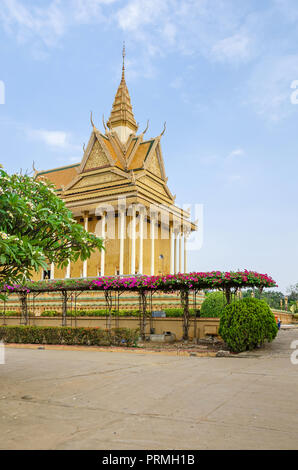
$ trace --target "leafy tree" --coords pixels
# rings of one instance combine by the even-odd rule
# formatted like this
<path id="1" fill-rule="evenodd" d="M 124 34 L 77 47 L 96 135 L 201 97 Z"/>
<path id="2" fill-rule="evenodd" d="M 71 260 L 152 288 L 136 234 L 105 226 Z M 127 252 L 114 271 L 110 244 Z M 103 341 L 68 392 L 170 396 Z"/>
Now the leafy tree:
<path id="1" fill-rule="evenodd" d="M 260 300 L 264 300 L 270 307 L 276 309 L 280 309 L 280 300 L 284 301 L 284 295 L 282 292 L 274 291 L 265 291 L 261 292 L 259 289 L 255 289 L 254 293 L 254 297 Z M 249 297 L 248 298 L 252 297 L 252 289 L 247 289 L 249 290 L 243 290 L 242 293 L 242 297 L 245 298 Z"/>
<path id="2" fill-rule="evenodd" d="M 0 283 L 21 282 L 26 278 L 30 278 L 33 273 L 41 268 L 46 268 L 48 263 L 54 262 L 59 267 L 66 267 L 68 260 L 75 262 L 79 259 L 86 260 L 95 249 L 102 249 L 102 240 L 94 235 L 85 231 L 83 227 L 73 219 L 71 211 L 67 209 L 62 199 L 57 196 L 53 185 L 43 180 L 37 180 L 27 175 L 14 174 L 9 176 L 4 170 L 0 168 Z"/>
<path id="3" fill-rule="evenodd" d="M 297 302 L 298 300 L 298 283 L 296 284 L 291 286 L 287 289 L 288 299 L 289 303 Z"/>

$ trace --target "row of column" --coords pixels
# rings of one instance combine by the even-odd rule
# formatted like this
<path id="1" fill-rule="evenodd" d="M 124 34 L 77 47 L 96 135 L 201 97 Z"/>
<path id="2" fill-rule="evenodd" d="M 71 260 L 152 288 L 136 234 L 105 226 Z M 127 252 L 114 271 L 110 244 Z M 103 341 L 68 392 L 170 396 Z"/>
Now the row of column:
<path id="1" fill-rule="evenodd" d="M 174 230 L 172 224 L 170 227 L 170 273 L 174 274 L 178 272 L 187 272 L 187 234 L 175 229 Z M 124 253 L 125 231 L 125 227 L 126 209 L 119 209 L 119 243 L 120 247 L 119 260 L 119 274 L 124 275 Z M 130 273 L 135 275 L 136 271 L 136 208 L 134 205 L 132 209 L 130 229 L 131 248 Z M 157 215 L 152 213 L 150 223 L 150 238 L 151 242 L 150 253 L 150 274 L 155 275 L 155 243 L 157 219 Z M 144 232 L 145 214 L 141 210 L 138 215 L 139 221 L 139 267 L 138 274 L 143 274 L 143 262 Z M 105 276 L 105 250 L 101 250 L 100 276 Z M 106 213 L 102 212 L 101 237 L 105 241 L 106 231 L 105 233 L 106 217 Z M 83 263 L 82 277 L 87 277 L 88 273 L 87 259 Z M 84 229 L 88 232 L 88 213 L 84 213 Z M 51 263 L 50 278 L 54 280 L 54 264 Z M 68 263 L 66 270 L 66 278 L 70 278 L 70 263 Z M 182 248 L 182 241 L 183 243 L 183 251 Z"/>
<path id="2" fill-rule="evenodd" d="M 187 232 L 182 232 L 178 230 L 174 230 L 170 226 L 171 245 L 170 268 L 170 273 L 173 274 L 184 272 L 185 274 L 187 271 L 187 240 L 189 233 Z"/>

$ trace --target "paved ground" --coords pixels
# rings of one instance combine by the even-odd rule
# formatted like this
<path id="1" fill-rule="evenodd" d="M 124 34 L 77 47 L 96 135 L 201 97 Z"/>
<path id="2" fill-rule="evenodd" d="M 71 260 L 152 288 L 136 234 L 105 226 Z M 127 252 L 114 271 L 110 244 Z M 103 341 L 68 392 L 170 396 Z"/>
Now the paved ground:
<path id="1" fill-rule="evenodd" d="M 247 356 L 228 358 L 170 356 L 109 352 L 17 349 L 6 348 L 6 364 L 0 366 L 1 381 L 0 390 L 0 449 L 247 449 L 298 449 L 298 365 L 290 364 L 291 342 L 298 338 L 298 329 L 280 331 L 274 343 Z"/>

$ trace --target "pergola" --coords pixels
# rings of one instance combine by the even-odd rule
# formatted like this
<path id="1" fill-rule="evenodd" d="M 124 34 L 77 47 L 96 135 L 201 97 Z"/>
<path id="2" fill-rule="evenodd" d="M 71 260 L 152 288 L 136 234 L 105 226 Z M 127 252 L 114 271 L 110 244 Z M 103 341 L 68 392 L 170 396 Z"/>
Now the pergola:
<path id="1" fill-rule="evenodd" d="M 107 314 L 107 328 L 111 329 L 112 301 L 112 293 L 118 294 L 118 311 L 119 309 L 119 296 L 126 291 L 135 292 L 139 298 L 140 336 L 145 339 L 145 330 L 148 318 L 148 304 L 149 296 L 156 292 L 180 292 L 181 305 L 183 309 L 183 338 L 187 340 L 190 322 L 189 299 L 191 291 L 196 297 L 196 293 L 204 289 L 213 290 L 222 290 L 226 298 L 228 304 L 240 289 L 258 287 L 261 291 L 265 288 L 276 287 L 276 283 L 270 276 L 252 271 L 245 270 L 230 272 L 215 271 L 209 272 L 194 272 L 186 274 L 165 275 L 155 276 L 139 275 L 126 277 L 122 276 L 109 276 L 90 279 L 72 279 L 37 281 L 29 281 L 24 284 L 3 285 L 1 291 L 7 294 L 18 294 L 21 302 L 21 317 L 23 324 L 28 324 L 28 297 L 31 293 L 34 298 L 41 293 L 60 292 L 62 301 L 62 326 L 67 326 L 67 308 L 70 297 L 75 296 L 75 301 L 80 294 L 85 291 L 104 291 Z"/>

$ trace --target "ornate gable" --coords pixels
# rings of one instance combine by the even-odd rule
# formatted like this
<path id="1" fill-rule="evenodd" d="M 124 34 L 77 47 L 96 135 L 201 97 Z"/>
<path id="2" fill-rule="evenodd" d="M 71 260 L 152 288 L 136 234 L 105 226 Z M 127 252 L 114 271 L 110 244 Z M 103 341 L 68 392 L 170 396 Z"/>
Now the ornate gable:
<path id="1" fill-rule="evenodd" d="M 94 126 L 86 149 L 84 149 L 84 155 L 80 167 L 78 171 L 79 174 L 83 172 L 90 171 L 97 169 L 104 168 L 108 166 L 113 166 L 116 164 L 115 160 L 109 151 L 105 143 L 105 139 Z"/>
<path id="2" fill-rule="evenodd" d="M 146 169 L 152 173 L 160 178 L 162 178 L 162 174 L 160 166 L 160 163 L 156 152 L 155 150 L 150 160 Z"/>
<path id="3" fill-rule="evenodd" d="M 106 166 L 110 166 L 110 163 L 103 149 L 98 140 L 96 140 L 84 167 L 84 171 L 91 170 L 97 168 L 101 168 Z"/>
<path id="4" fill-rule="evenodd" d="M 161 150 L 160 141 L 161 135 L 152 141 L 152 144 L 145 158 L 143 166 L 144 168 L 159 178 L 166 180 L 163 159 Z"/>

